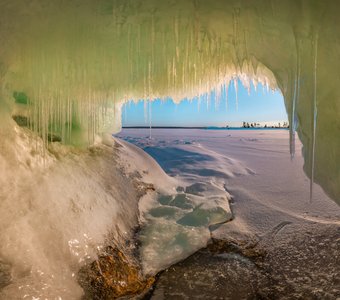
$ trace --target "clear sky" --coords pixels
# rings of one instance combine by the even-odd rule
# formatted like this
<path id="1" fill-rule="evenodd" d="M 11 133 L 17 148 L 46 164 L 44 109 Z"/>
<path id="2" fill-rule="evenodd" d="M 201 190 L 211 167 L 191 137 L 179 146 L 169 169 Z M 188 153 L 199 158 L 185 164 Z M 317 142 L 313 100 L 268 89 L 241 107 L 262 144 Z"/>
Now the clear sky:
<path id="1" fill-rule="evenodd" d="M 238 100 L 236 105 L 236 92 L 233 84 L 230 84 L 228 91 L 228 105 L 226 105 L 226 100 L 224 95 L 218 101 L 212 100 L 208 101 L 204 99 L 183 100 L 180 104 L 175 104 L 171 99 L 163 100 L 156 100 L 151 103 L 151 126 L 240 126 L 243 121 L 248 122 L 268 122 L 266 123 L 287 121 L 287 114 L 284 105 L 283 97 L 280 91 L 275 92 L 264 90 L 262 85 L 258 85 L 257 91 L 251 86 L 250 96 L 239 80 L 238 85 Z M 123 122 L 123 126 L 149 126 L 149 104 L 142 101 L 136 103 L 130 102 L 124 105 L 122 113 Z"/>

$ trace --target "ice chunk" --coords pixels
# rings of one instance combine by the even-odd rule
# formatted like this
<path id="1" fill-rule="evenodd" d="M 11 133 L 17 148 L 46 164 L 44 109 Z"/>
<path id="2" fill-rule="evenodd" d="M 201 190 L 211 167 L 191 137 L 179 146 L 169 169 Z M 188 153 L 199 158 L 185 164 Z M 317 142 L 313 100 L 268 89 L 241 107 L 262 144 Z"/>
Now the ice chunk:
<path id="1" fill-rule="evenodd" d="M 201 206 L 199 206 L 189 213 L 177 221 L 177 223 L 183 225 L 188 226 L 192 226 L 196 227 L 214 225 L 225 222 L 230 221 L 231 217 L 231 214 L 227 212 L 222 208 L 221 207 L 217 207 L 205 209 Z"/>

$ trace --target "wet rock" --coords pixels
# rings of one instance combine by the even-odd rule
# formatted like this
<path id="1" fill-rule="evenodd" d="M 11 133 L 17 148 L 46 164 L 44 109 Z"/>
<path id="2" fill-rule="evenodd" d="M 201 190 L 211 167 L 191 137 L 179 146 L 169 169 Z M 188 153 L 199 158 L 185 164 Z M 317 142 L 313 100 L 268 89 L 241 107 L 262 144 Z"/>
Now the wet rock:
<path id="1" fill-rule="evenodd" d="M 237 240 L 239 241 L 225 239 L 225 240 L 212 239 L 212 243 L 210 243 L 207 247 L 208 250 L 213 253 L 218 254 L 229 252 L 237 253 L 246 257 L 254 259 L 255 263 L 259 262 L 259 260 L 263 259 L 267 254 L 264 248 L 260 247 L 260 246 L 257 240 L 246 241 L 244 240 Z"/>
<path id="2" fill-rule="evenodd" d="M 132 177 L 133 181 L 133 186 L 134 184 L 135 189 L 137 192 L 137 197 L 140 198 L 142 197 L 149 192 L 155 192 L 156 189 L 155 189 L 154 185 L 149 183 L 145 183 L 140 180 L 136 177 Z"/>
<path id="3" fill-rule="evenodd" d="M 169 268 L 161 274 L 155 286 L 153 293 L 149 298 L 154 300 L 169 299 L 262 299 L 260 291 L 260 284 L 267 281 L 266 277 L 260 269 L 248 258 L 234 252 L 214 253 L 207 248 L 199 251 L 183 261 Z"/>
<path id="4" fill-rule="evenodd" d="M 154 277 L 144 278 L 139 267 L 138 263 L 132 261 L 118 249 L 113 247 L 107 247 L 105 253 L 92 263 L 83 267 L 79 272 L 78 277 L 78 281 L 83 288 L 85 293 L 84 299 L 99 299 L 103 300 L 108 299 L 116 299 L 116 298 L 133 296 L 144 293 L 149 289 L 154 282 Z"/>
<path id="5" fill-rule="evenodd" d="M 148 299 L 158 300 L 163 299 L 310 299 L 326 299 L 333 300 L 340 299 L 340 267 L 339 259 L 340 239 L 337 225 L 330 225 L 310 224 L 304 227 L 299 224 L 291 224 L 287 222 L 281 222 L 266 234 L 260 237 L 255 237 L 244 240 L 236 240 L 232 239 L 222 240 L 212 239 L 212 243 L 181 262 L 160 273 L 151 295 Z"/>

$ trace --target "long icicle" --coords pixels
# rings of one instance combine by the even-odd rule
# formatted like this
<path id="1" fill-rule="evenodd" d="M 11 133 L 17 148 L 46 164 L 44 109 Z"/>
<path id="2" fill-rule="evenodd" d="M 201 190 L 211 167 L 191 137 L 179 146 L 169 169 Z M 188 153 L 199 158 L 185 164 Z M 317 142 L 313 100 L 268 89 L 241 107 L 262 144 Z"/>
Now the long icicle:
<path id="1" fill-rule="evenodd" d="M 295 71 L 294 82 L 294 91 L 292 105 L 291 121 L 290 128 L 290 152 L 292 161 L 295 155 L 295 138 L 297 126 L 297 122 L 296 107 L 298 101 L 300 84 L 300 54 L 299 43 L 297 40 L 296 44 L 297 48 L 296 73 Z"/>
<path id="2" fill-rule="evenodd" d="M 238 111 L 238 78 L 236 77 L 234 77 L 234 85 L 236 100 L 236 111 Z"/>
<path id="3" fill-rule="evenodd" d="M 148 102 L 150 103 L 148 103 L 149 105 L 149 139 L 153 138 L 152 137 L 152 106 L 151 108 L 152 103 L 151 98 Z"/>
<path id="4" fill-rule="evenodd" d="M 315 158 L 316 142 L 316 138 L 317 116 L 317 62 L 318 34 L 319 33 L 315 32 L 315 37 L 313 41 L 314 50 L 314 64 L 313 75 L 314 83 L 313 81 L 314 86 L 313 97 L 313 107 L 312 138 L 312 151 L 311 170 L 310 191 L 310 201 L 312 201 L 313 195 L 313 187 L 315 172 Z"/>
<path id="5" fill-rule="evenodd" d="M 152 68 L 151 66 L 151 62 L 149 62 L 149 66 L 148 81 L 148 91 L 149 97 L 148 95 L 149 100 L 148 105 L 149 103 L 149 135 L 149 139 L 151 139 L 152 123 L 151 107 L 152 99 L 152 83 L 151 72 Z"/>
<path id="6" fill-rule="evenodd" d="M 295 155 L 295 123 L 294 118 L 295 120 L 296 99 L 297 81 L 297 76 L 295 72 L 294 77 L 294 89 L 292 103 L 292 108 L 290 126 L 290 152 L 291 160 L 293 160 Z"/>
<path id="7" fill-rule="evenodd" d="M 230 83 L 230 79 L 227 79 L 229 80 L 225 83 L 224 87 L 225 95 L 226 111 L 228 111 L 228 92 Z"/>

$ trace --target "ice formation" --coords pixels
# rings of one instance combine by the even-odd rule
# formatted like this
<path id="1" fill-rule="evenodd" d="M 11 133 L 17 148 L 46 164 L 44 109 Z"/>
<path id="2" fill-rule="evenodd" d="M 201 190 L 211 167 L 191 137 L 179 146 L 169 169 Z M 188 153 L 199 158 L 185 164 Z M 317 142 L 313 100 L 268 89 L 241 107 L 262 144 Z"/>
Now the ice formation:
<path id="1" fill-rule="evenodd" d="M 294 135 L 296 130 L 303 144 L 304 168 L 311 180 L 319 183 L 332 198 L 339 203 L 340 195 L 340 88 L 340 43 L 339 4 L 332 0 L 317 1 L 311 0 L 256 0 L 252 1 L 234 0 L 83 0 L 62 1 L 42 0 L 0 0 L 0 167 L 0 207 L 7 218 L 1 218 L 1 233 L 11 240 L 0 245 L 1 256 L 11 256 L 10 249 L 19 257 L 22 250 L 36 244 L 42 251 L 22 256 L 22 260 L 39 260 L 38 269 L 29 272 L 40 272 L 47 267 L 58 268 L 58 253 L 53 253 L 41 258 L 36 253 L 48 253 L 40 237 L 25 235 L 27 228 L 40 229 L 46 207 L 46 217 L 51 220 L 50 229 L 59 222 L 64 230 L 53 240 L 69 241 L 68 246 L 76 252 L 80 243 L 86 243 L 84 233 L 100 242 L 111 220 L 116 214 L 133 224 L 132 216 L 125 217 L 119 214 L 128 211 L 124 205 L 116 207 L 115 195 L 123 197 L 118 182 L 110 191 L 105 184 L 112 177 L 102 178 L 109 173 L 98 164 L 94 175 L 86 167 L 88 162 L 95 164 L 91 158 L 80 152 L 67 157 L 64 146 L 55 148 L 53 156 L 46 148 L 51 141 L 58 141 L 80 147 L 108 141 L 112 133 L 121 130 L 121 106 L 128 100 L 164 98 L 171 97 L 177 102 L 184 98 L 203 97 L 220 97 L 227 100 L 227 88 L 238 76 L 246 87 L 251 82 L 260 82 L 268 88 L 282 90 L 291 125 L 291 155 L 294 156 Z M 76 218 L 66 215 L 63 205 L 79 194 L 84 211 L 76 207 Z M 27 245 L 18 243 L 18 249 L 6 248 L 17 235 L 27 238 Z M 94 227 L 88 221 L 93 213 L 101 216 Z M 65 189 L 65 199 L 58 199 L 57 194 L 60 189 Z M 55 255 L 55 265 L 47 266 L 50 255 Z M 28 270 L 16 270 L 18 278 Z M 54 207 L 59 207 L 55 215 L 49 215 Z M 50 237 L 48 227 L 42 237 Z M 108 204 L 112 199 L 114 206 Z M 97 202 L 91 202 L 97 196 Z"/>
<path id="2" fill-rule="evenodd" d="M 240 76 L 246 84 L 250 80 L 264 82 L 268 87 L 281 89 L 291 124 L 291 154 L 294 155 L 294 128 L 304 144 L 305 170 L 311 179 L 319 183 L 335 200 L 339 200 L 340 187 L 339 154 L 339 39 L 340 35 L 337 12 L 340 5 L 334 1 L 251 1 L 198 0 L 174 1 L 78 0 L 63 2 L 37 0 L 29 3 L 21 0 L 2 1 L 0 5 L 0 40 L 2 45 L 0 53 L 1 110 L 3 122 L 9 122 L 10 116 L 27 118 L 26 124 L 46 141 L 57 135 L 63 142 L 81 145 L 93 142 L 96 136 L 119 130 L 120 126 L 119 109 L 122 103 L 129 99 L 149 99 L 170 96 L 178 101 L 185 97 L 192 97 L 212 91 Z"/>
<path id="3" fill-rule="evenodd" d="M 6 299 L 39 298 L 58 299 L 59 295 L 62 299 L 74 299 L 82 297 L 82 290 L 76 280 L 77 271 L 86 261 L 95 259 L 98 250 L 105 244 L 105 240 L 110 237 L 119 241 L 129 237 L 131 230 L 136 224 L 138 205 L 131 180 L 119 172 L 119 165 L 110 147 L 100 144 L 93 146 L 90 150 L 78 149 L 56 144 L 47 151 L 44 147 L 42 139 L 34 137 L 28 129 L 16 128 L 14 132 L 8 131 L 6 140 L 2 137 L 0 164 L 0 209 L 1 213 L 0 226 L 0 299 Z M 11 285 L 2 281 L 4 275 L 3 264 L 10 266 Z"/>

